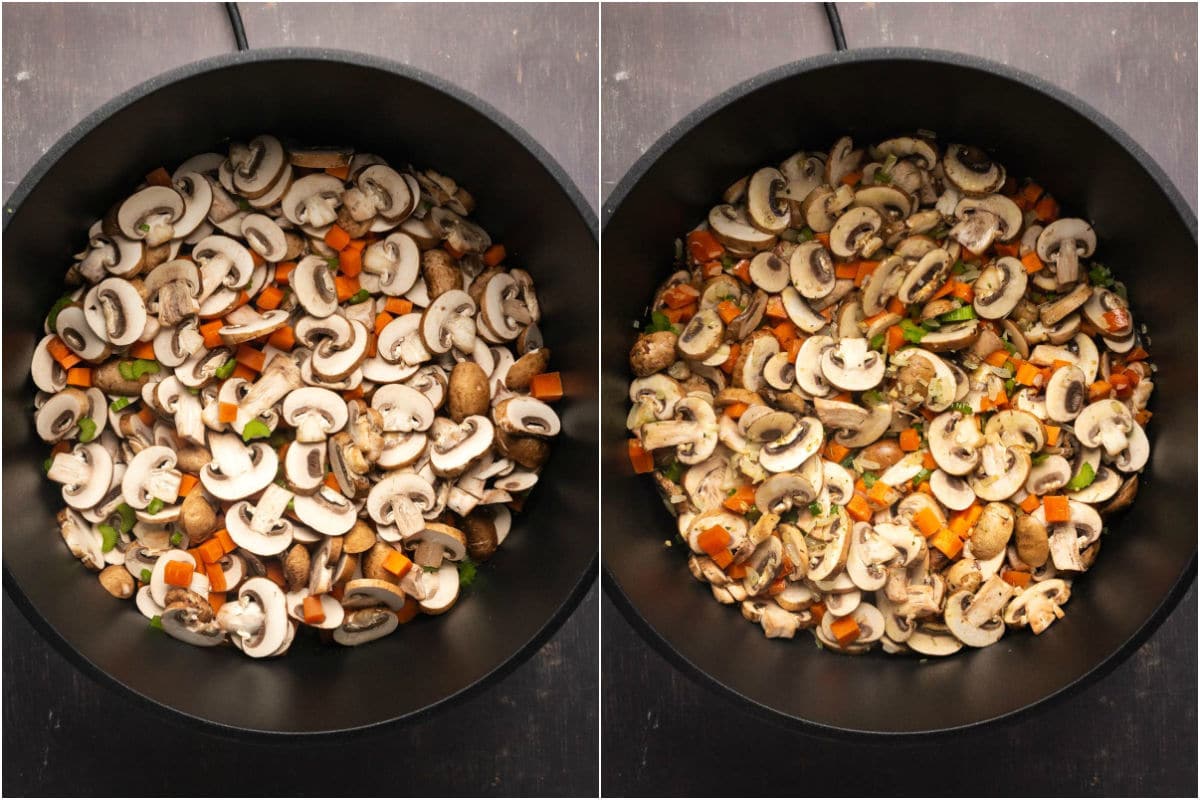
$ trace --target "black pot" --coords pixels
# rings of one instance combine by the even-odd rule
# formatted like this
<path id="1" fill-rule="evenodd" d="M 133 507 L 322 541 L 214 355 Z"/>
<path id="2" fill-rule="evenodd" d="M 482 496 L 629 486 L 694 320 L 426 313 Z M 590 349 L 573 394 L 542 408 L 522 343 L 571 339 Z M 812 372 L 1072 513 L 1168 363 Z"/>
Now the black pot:
<path id="1" fill-rule="evenodd" d="M 37 628 L 89 674 L 122 687 L 146 702 L 232 730 L 309 733 L 360 728 L 411 716 L 494 680 L 534 652 L 575 608 L 595 576 L 596 394 L 596 240 L 594 215 L 559 165 L 519 127 L 482 101 L 432 76 L 372 57 L 325 50 L 288 49 L 242 53 L 198 62 L 150 80 L 96 111 L 53 147 L 19 186 L 6 208 L 3 244 L 4 330 L 4 586 Z M 29 360 L 49 305 L 63 292 L 62 277 L 90 224 L 152 169 L 264 131 L 313 143 L 341 143 L 383 156 L 394 163 L 431 167 L 462 180 L 478 200 L 478 221 L 535 277 L 544 310 L 543 333 L 563 374 L 567 397 L 558 406 L 564 427 L 548 466 L 509 538 L 448 616 L 419 618 L 391 637 L 360 648 L 339 648 L 302 635 L 285 658 L 254 662 L 230 648 L 191 648 L 153 631 L 132 605 L 118 605 L 65 549 L 53 518 L 63 501 L 40 471 L 48 449 L 33 432 Z"/>
<path id="2" fill-rule="evenodd" d="M 604 209 L 602 437 L 604 460 L 603 548 L 608 592 L 640 631 L 688 674 L 740 698 L 749 706 L 829 733 L 904 733 L 946 731 L 1008 716 L 1095 679 L 1138 647 L 1176 604 L 1195 574 L 1196 432 L 1196 218 L 1153 161 L 1112 123 L 1075 98 L 1029 75 L 978 58 L 914 49 L 884 49 L 835 54 L 787 65 L 738 85 L 687 117 L 656 143 L 626 176 Z M 625 451 L 629 346 L 655 287 L 670 273 L 674 240 L 703 219 L 724 188 L 759 165 L 779 161 L 800 148 L 823 149 L 845 131 L 862 143 L 921 128 L 936 131 L 940 141 L 964 141 L 985 147 L 1016 176 L 1034 176 L 1053 192 L 1067 212 L 1093 219 L 1100 239 L 1099 256 L 1127 283 L 1136 319 L 1149 325 L 1158 372 L 1151 425 L 1152 459 L 1133 510 L 1113 524 L 1094 569 L 1076 581 L 1065 617 L 1038 638 L 1026 632 L 1009 635 L 993 647 L 940 660 L 871 655 L 857 659 L 819 651 L 805 634 L 794 640 L 768 640 L 733 609 L 715 604 L 707 587 L 691 578 L 679 547 L 663 548 L 675 528 L 648 478 L 632 474 Z"/>

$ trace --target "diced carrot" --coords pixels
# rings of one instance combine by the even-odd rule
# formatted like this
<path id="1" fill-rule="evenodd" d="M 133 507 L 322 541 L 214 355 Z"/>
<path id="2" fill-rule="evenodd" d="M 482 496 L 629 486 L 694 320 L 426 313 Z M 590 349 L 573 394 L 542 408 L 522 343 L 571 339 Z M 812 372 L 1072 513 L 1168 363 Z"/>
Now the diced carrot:
<path id="1" fill-rule="evenodd" d="M 950 530 L 960 537 L 966 537 L 982 513 L 982 506 L 978 503 L 974 503 L 966 509 L 956 512 L 951 516 L 949 526 Z"/>
<path id="2" fill-rule="evenodd" d="M 743 564 L 730 564 L 726 569 L 726 573 L 732 580 L 741 580 L 746 576 L 747 572 L 746 566 Z"/>
<path id="3" fill-rule="evenodd" d="M 749 407 L 746 403 L 735 402 L 724 407 L 723 414 L 735 420 L 739 419 L 742 415 Z"/>
<path id="4" fill-rule="evenodd" d="M 834 314 L 836 309 L 835 305 L 830 305 L 823 309 L 818 313 L 827 320 L 832 320 Z"/>
<path id="5" fill-rule="evenodd" d="M 1009 404 L 1009 399 L 1004 389 L 1000 389 L 996 395 L 992 399 L 992 406 L 997 409 L 1001 409 L 1006 408 Z"/>
<path id="6" fill-rule="evenodd" d="M 153 186 L 172 187 L 172 182 L 170 173 L 164 168 L 160 166 L 149 173 L 145 177 L 146 183 Z"/>
<path id="7" fill-rule="evenodd" d="M 931 496 L 933 496 L 933 493 L 931 483 L 927 480 L 920 483 L 917 489 L 918 492 Z"/>
<path id="8" fill-rule="evenodd" d="M 290 352 L 295 347 L 295 336 L 293 327 L 289 325 L 278 329 L 271 334 L 267 339 L 268 344 L 277 349 Z"/>
<path id="9" fill-rule="evenodd" d="M 893 297 L 888 303 L 883 313 L 901 316 L 905 316 L 906 308 L 903 302 L 898 299 L 900 298 Z"/>
<path id="10" fill-rule="evenodd" d="M 225 592 L 228 588 L 224 572 L 220 565 L 213 563 L 206 565 L 205 572 L 208 578 L 211 590 L 215 592 Z"/>
<path id="11" fill-rule="evenodd" d="M 223 423 L 228 423 L 236 421 L 239 408 L 238 404 L 221 402 L 218 405 L 218 422 Z"/>
<path id="12" fill-rule="evenodd" d="M 678 324 L 685 323 L 693 317 L 698 309 L 698 304 L 693 303 L 678 309 L 665 308 L 663 312 L 673 324 Z"/>
<path id="13" fill-rule="evenodd" d="M 1131 318 L 1128 311 L 1122 308 L 1118 308 L 1106 312 L 1101 316 L 1109 332 L 1120 330 L 1128 327 L 1131 322 Z"/>
<path id="14" fill-rule="evenodd" d="M 68 385 L 77 387 L 88 388 L 92 387 L 92 371 L 90 367 L 73 367 L 67 370 L 67 376 L 66 381 Z"/>
<path id="15" fill-rule="evenodd" d="M 282 565 L 276 560 L 272 560 L 266 564 L 266 577 L 279 586 L 286 589 L 286 580 L 282 569 Z"/>
<path id="16" fill-rule="evenodd" d="M 282 302 L 284 297 L 283 291 L 275 286 L 268 285 L 262 289 L 255 301 L 255 305 L 261 310 L 273 310 L 278 308 Z"/>
<path id="17" fill-rule="evenodd" d="M 1140 425 L 1144 426 L 1148 424 L 1154 413 L 1144 409 L 1136 412 L 1133 415 L 1136 422 Z"/>
<path id="18" fill-rule="evenodd" d="M 746 284 L 751 284 L 751 279 L 749 269 L 750 265 L 750 261 L 746 259 L 741 259 L 730 272 Z"/>
<path id="19" fill-rule="evenodd" d="M 913 520 L 916 524 L 919 530 L 927 537 L 937 533 L 943 526 L 936 513 L 929 507 L 924 507 L 918 513 L 914 515 Z"/>
<path id="20" fill-rule="evenodd" d="M 1061 429 L 1059 426 L 1050 425 L 1043 423 L 1044 432 L 1046 443 L 1050 446 L 1057 446 Z"/>
<path id="21" fill-rule="evenodd" d="M 886 348 L 888 354 L 894 353 L 902 346 L 905 340 L 902 329 L 897 324 L 887 328 L 885 340 Z"/>
<path id="22" fill-rule="evenodd" d="M 644 474 L 653 471 L 654 467 L 654 462 L 652 454 L 644 450 L 644 449 L 639 439 L 630 439 L 627 446 L 629 458 L 636 474 Z"/>
<path id="23" fill-rule="evenodd" d="M 445 241 L 441 247 L 455 259 L 460 259 L 463 255 L 463 253 L 456 249 L 449 241 Z"/>
<path id="24" fill-rule="evenodd" d="M 995 367 L 1003 367 L 1005 363 L 1010 359 L 1007 349 L 1000 349 L 988 355 L 984 360 L 988 365 Z"/>
<path id="25" fill-rule="evenodd" d="M 255 267 L 260 266 L 266 263 L 264 258 L 256 250 L 250 249 L 250 254 L 252 262 Z"/>
<path id="26" fill-rule="evenodd" d="M 980 400 L 980 412 L 987 412 L 992 410 L 992 400 L 987 397 L 982 397 Z"/>
<path id="27" fill-rule="evenodd" d="M 842 176 L 841 181 L 842 184 L 853 187 L 859 183 L 863 176 L 863 172 L 853 171 Z"/>
<path id="28" fill-rule="evenodd" d="M 373 329 L 375 334 L 378 336 L 382 331 L 382 330 L 395 318 L 384 310 L 376 315 Z"/>
<path id="29" fill-rule="evenodd" d="M 730 533 L 723 526 L 715 525 L 699 533 L 697 537 L 697 546 L 704 552 L 710 556 L 727 548 L 732 540 Z"/>
<path id="30" fill-rule="evenodd" d="M 831 439 L 827 441 L 825 448 L 825 455 L 831 461 L 840 463 L 850 452 L 849 448 Z"/>
<path id="31" fill-rule="evenodd" d="M 858 262 L 844 262 L 836 265 L 835 270 L 835 276 L 839 279 L 855 279 L 858 273 Z"/>
<path id="32" fill-rule="evenodd" d="M 855 494 L 846 506 L 847 513 L 856 521 L 869 521 L 873 513 L 867 501 L 859 494 Z"/>
<path id="33" fill-rule="evenodd" d="M 331 472 L 325 476 L 324 482 L 323 480 L 324 485 L 336 491 L 341 491 L 335 475 Z"/>
<path id="34" fill-rule="evenodd" d="M 199 331 L 202 335 L 205 347 L 211 350 L 221 346 L 222 342 L 218 332 L 224 325 L 223 321 L 219 319 L 199 325 Z"/>
<path id="35" fill-rule="evenodd" d="M 304 598 L 302 605 L 303 618 L 305 623 L 315 625 L 322 623 L 325 619 L 325 614 L 320 596 L 310 595 Z"/>
<path id="36" fill-rule="evenodd" d="M 1013 257 L 1019 257 L 1020 242 L 1007 243 L 1003 242 L 994 242 L 993 247 L 998 256 Z"/>
<path id="37" fill-rule="evenodd" d="M 972 285 L 959 280 L 952 280 L 952 286 L 951 295 L 961 300 L 965 303 L 972 303 L 974 299 L 974 294 Z"/>
<path id="38" fill-rule="evenodd" d="M 355 277 L 360 274 L 362 267 L 362 249 L 354 247 L 353 243 L 340 251 L 339 252 L 339 271 L 344 275 L 348 277 Z"/>
<path id="39" fill-rule="evenodd" d="M 923 468 L 931 471 L 937 468 L 937 463 L 931 451 L 927 450 L 923 453 L 922 460 L 922 464 Z"/>
<path id="40" fill-rule="evenodd" d="M 183 561 L 174 560 L 167 563 L 163 574 L 164 582 L 169 585 L 177 587 L 189 587 L 194 570 L 191 564 Z"/>
<path id="41" fill-rule="evenodd" d="M 775 319 L 788 319 L 787 313 L 779 296 L 773 295 L 768 300 L 765 314 L 768 318 Z"/>
<path id="42" fill-rule="evenodd" d="M 206 540 L 197 547 L 202 560 L 206 564 L 214 564 L 220 560 L 226 554 L 222 543 L 219 538 L 213 536 Z"/>
<path id="43" fill-rule="evenodd" d="M 1033 513 L 1041 504 L 1040 498 L 1035 495 L 1031 494 L 1019 503 L 1019 507 L 1027 513 Z"/>
<path id="44" fill-rule="evenodd" d="M 560 372 L 555 372 L 536 374 L 531 380 L 530 387 L 530 394 L 536 399 L 548 402 L 557 401 L 563 397 L 563 387 Z"/>
<path id="45" fill-rule="evenodd" d="M 799 352 L 804 342 L 804 338 L 798 337 L 791 342 L 788 348 L 788 363 L 795 364 Z"/>
<path id="46" fill-rule="evenodd" d="M 156 358 L 152 340 L 148 342 L 137 342 L 129 349 L 129 356 L 136 359 L 155 360 Z"/>
<path id="47" fill-rule="evenodd" d="M 198 476 L 188 473 L 181 473 L 180 487 L 178 491 L 178 497 L 186 497 L 199 482 Z"/>
<path id="48" fill-rule="evenodd" d="M 1094 401 L 1106 398 L 1111 394 L 1112 386 L 1107 382 L 1103 380 L 1098 380 L 1089 385 L 1088 390 L 1089 401 Z"/>
<path id="49" fill-rule="evenodd" d="M 880 261 L 864 260 L 858 262 L 858 266 L 854 278 L 855 285 L 861 287 L 873 272 L 877 269 L 881 262 Z"/>
<path id="50" fill-rule="evenodd" d="M 947 558 L 952 559 L 957 558 L 963 547 L 963 540 L 949 529 L 943 528 L 934 534 L 929 540 L 929 544 L 943 553 Z"/>
<path id="51" fill-rule="evenodd" d="M 346 247 L 349 243 L 351 238 L 346 231 L 336 224 L 333 224 L 327 232 L 324 238 L 325 243 L 335 251 L 339 251 Z"/>
<path id="52" fill-rule="evenodd" d="M 822 244 L 822 246 L 828 249 L 830 245 L 830 235 L 826 231 L 821 233 L 816 233 L 814 238 Z"/>
<path id="53" fill-rule="evenodd" d="M 339 275 L 334 278 L 339 302 L 344 302 L 356 294 L 361 289 L 358 277 Z"/>
<path id="54" fill-rule="evenodd" d="M 483 254 L 483 260 L 486 265 L 493 268 L 503 262 L 506 257 L 506 250 L 504 245 L 496 243 L 489 247 Z"/>
<path id="55" fill-rule="evenodd" d="M 782 349 L 786 350 L 798 334 L 798 330 L 794 323 L 789 320 L 785 320 L 771 329 L 775 337 L 779 342 Z"/>
<path id="56" fill-rule="evenodd" d="M 858 639 L 861 634 L 860 628 L 853 616 L 845 616 L 831 623 L 830 629 L 839 645 L 844 647 L 852 643 Z"/>
<path id="57" fill-rule="evenodd" d="M 68 369 L 78 364 L 83 360 L 75 353 L 58 337 L 54 337 L 48 343 L 47 350 L 63 369 Z"/>
<path id="58" fill-rule="evenodd" d="M 674 309 L 679 309 L 696 302 L 700 294 L 698 290 L 688 284 L 681 283 L 674 285 L 663 293 L 663 301 L 667 307 Z"/>
<path id="59" fill-rule="evenodd" d="M 810 613 L 811 613 L 816 624 L 820 624 L 826 612 L 826 607 L 824 603 L 815 603 L 809 609 Z"/>
<path id="60" fill-rule="evenodd" d="M 363 398 L 365 393 L 363 387 L 360 385 L 354 389 L 342 392 L 343 398 L 348 401 Z"/>
<path id="61" fill-rule="evenodd" d="M 1125 362 L 1130 363 L 1146 360 L 1149 356 L 1148 352 L 1139 346 L 1133 348 L 1125 357 Z"/>
<path id="62" fill-rule="evenodd" d="M 222 592 L 209 592 L 208 597 L 209 604 L 215 614 L 223 606 L 226 601 L 226 595 Z"/>
<path id="63" fill-rule="evenodd" d="M 247 344 L 240 344 L 235 354 L 235 360 L 239 363 L 257 372 L 261 372 L 265 365 L 265 354 L 261 351 Z"/>
<path id="64" fill-rule="evenodd" d="M 1041 261 L 1036 252 L 1032 250 L 1020 258 L 1027 274 L 1033 274 L 1038 272 L 1044 268 L 1044 264 Z"/>
<path id="65" fill-rule="evenodd" d="M 695 263 L 708 262 L 719 259 L 724 254 L 725 249 L 710 231 L 693 231 L 687 235 L 687 245 L 689 254 Z"/>
<path id="66" fill-rule="evenodd" d="M 220 542 L 223 551 L 227 554 L 232 552 L 237 549 L 237 545 L 233 541 L 226 529 L 222 528 L 212 535 L 216 540 Z"/>
<path id="67" fill-rule="evenodd" d="M 296 266 L 296 262 L 282 262 L 276 265 L 274 278 L 276 283 L 282 285 L 288 285 L 290 273 Z"/>
<path id="68" fill-rule="evenodd" d="M 413 563 L 410 559 L 398 550 L 392 550 L 385 558 L 382 565 L 384 569 L 393 575 L 397 578 L 402 578 L 412 569 Z"/>
<path id="69" fill-rule="evenodd" d="M 723 549 L 708 555 L 719 568 L 724 569 L 730 565 L 733 561 L 732 553 L 727 549 Z"/>
<path id="70" fill-rule="evenodd" d="M 733 343 L 730 348 L 730 353 L 728 358 L 719 368 L 727 374 L 731 374 L 736 363 L 740 355 L 740 345 L 737 343 Z"/>
<path id="71" fill-rule="evenodd" d="M 337 167 L 328 167 L 324 169 L 324 172 L 343 181 L 347 180 L 349 176 L 349 164 L 348 164 Z"/>
<path id="72" fill-rule="evenodd" d="M 921 438 L 919 433 L 913 428 L 907 428 L 900 433 L 899 438 L 899 445 L 902 450 L 908 452 L 914 452 L 921 448 Z"/>
<path id="73" fill-rule="evenodd" d="M 1041 197 L 1034 207 L 1034 212 L 1040 222 L 1051 222 L 1058 219 L 1060 211 L 1058 202 L 1051 195 L 1047 194 Z"/>
<path id="74" fill-rule="evenodd" d="M 934 293 L 931 297 L 931 299 L 938 299 L 950 295 L 953 290 L 955 281 L 951 278 L 941 285 Z"/>
<path id="75" fill-rule="evenodd" d="M 737 514 L 744 514 L 754 505 L 755 497 L 753 487 L 747 485 L 743 485 L 738 489 L 723 502 L 725 508 Z"/>
<path id="76" fill-rule="evenodd" d="M 1036 183 L 1030 182 L 1024 186 L 1018 195 L 1018 204 L 1023 204 L 1023 210 L 1027 210 L 1032 209 L 1044 193 L 1044 189 Z"/>
<path id="77" fill-rule="evenodd" d="M 894 488 L 889 486 L 882 481 L 877 481 L 869 490 L 867 496 L 868 501 L 880 508 L 886 508 L 892 505 L 898 498 L 899 494 Z"/>
<path id="78" fill-rule="evenodd" d="M 1032 577 L 1030 572 L 1014 570 L 1004 570 L 1001 574 L 1002 580 L 1017 588 L 1023 588 L 1029 585 Z"/>
<path id="79" fill-rule="evenodd" d="M 192 548 L 185 551 L 191 556 L 194 566 L 194 572 L 203 572 L 205 569 L 205 564 L 198 548 Z"/>
<path id="80" fill-rule="evenodd" d="M 153 426 L 156 417 L 153 410 L 145 406 L 144 406 L 136 412 L 136 416 L 147 426 Z"/>
<path id="81" fill-rule="evenodd" d="M 406 624 L 416 618 L 420 612 L 420 608 L 419 603 L 410 598 L 404 604 L 400 609 L 394 611 L 399 624 Z"/>
<path id="82" fill-rule="evenodd" d="M 1047 523 L 1061 523 L 1070 521 L 1070 511 L 1068 498 L 1063 495 L 1046 495 L 1042 501 L 1044 508 Z"/>
<path id="83" fill-rule="evenodd" d="M 389 313 L 398 316 L 402 316 L 412 312 L 413 306 L 412 302 L 406 299 L 397 297 L 389 297 L 384 306 L 385 310 Z"/>

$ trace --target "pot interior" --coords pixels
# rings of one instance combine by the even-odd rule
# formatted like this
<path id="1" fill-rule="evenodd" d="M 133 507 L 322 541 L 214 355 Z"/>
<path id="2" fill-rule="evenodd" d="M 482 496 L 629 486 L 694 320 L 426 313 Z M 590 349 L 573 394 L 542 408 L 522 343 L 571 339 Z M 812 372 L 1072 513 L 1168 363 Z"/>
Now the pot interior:
<path id="1" fill-rule="evenodd" d="M 648 637 L 687 668 L 761 708 L 818 726 L 864 732 L 921 732 L 964 726 L 1013 713 L 1072 686 L 1148 630 L 1172 608 L 1194 572 L 1196 476 L 1196 221 L 1147 156 L 1131 154 L 1112 125 L 1075 109 L 1003 67 L 957 56 L 919 51 L 869 52 L 821 58 L 753 79 L 684 121 L 631 172 L 606 209 L 603 236 L 602 415 L 604 467 L 603 552 L 615 597 Z M 845 132 L 859 145 L 921 129 L 935 131 L 939 141 L 982 145 L 1018 179 L 1031 175 L 1058 198 L 1066 215 L 1092 219 L 1099 237 L 1098 258 L 1127 284 L 1136 320 L 1148 326 L 1157 373 L 1149 433 L 1153 452 L 1135 506 L 1112 522 L 1095 567 L 1075 582 L 1065 618 L 1037 637 L 1027 632 L 1010 633 L 996 646 L 941 660 L 871 655 L 855 658 L 821 652 L 805 632 L 793 640 L 768 640 L 736 610 L 715 603 L 707 587 L 691 578 L 679 546 L 664 548 L 676 529 L 649 479 L 632 474 L 625 451 L 629 347 L 655 288 L 671 271 L 674 241 L 704 219 L 727 185 L 758 168 L 803 149 L 824 151 Z"/>

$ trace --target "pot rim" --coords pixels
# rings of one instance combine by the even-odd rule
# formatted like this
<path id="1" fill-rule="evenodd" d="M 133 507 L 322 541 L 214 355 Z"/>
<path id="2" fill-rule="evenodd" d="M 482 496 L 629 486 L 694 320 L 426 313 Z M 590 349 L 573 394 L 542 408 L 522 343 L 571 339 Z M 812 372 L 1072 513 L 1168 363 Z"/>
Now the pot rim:
<path id="1" fill-rule="evenodd" d="M 740 82 L 688 113 L 650 146 L 621 179 L 602 207 L 602 233 L 627 198 L 658 160 L 694 129 L 754 91 L 814 71 L 846 64 L 886 62 L 917 62 L 992 73 L 1046 96 L 1084 117 L 1125 150 L 1153 179 L 1187 227 L 1194 241 L 1197 234 L 1197 216 L 1155 160 L 1116 124 L 1081 99 L 1035 75 L 1001 63 L 965 54 L 928 48 L 880 47 L 827 53 L 784 64 Z M 606 560 L 603 565 L 601 585 L 628 623 L 665 658 L 696 683 L 733 700 L 762 719 L 833 739 L 878 740 L 882 737 L 937 738 L 1000 723 L 1009 724 L 1030 714 L 1035 708 L 1044 709 L 1075 694 L 1112 671 L 1147 640 L 1175 608 L 1195 579 L 1197 567 L 1196 549 L 1158 605 L 1132 635 L 1114 651 L 1082 675 L 1040 699 L 1004 713 L 960 725 L 923 731 L 886 731 L 839 727 L 804 719 L 758 701 L 721 682 L 675 648 L 637 609 Z"/>
<path id="2" fill-rule="evenodd" d="M 525 129 L 486 101 L 432 73 L 380 57 L 352 51 L 327 48 L 285 47 L 236 51 L 191 62 L 159 74 L 128 89 L 97 108 L 60 137 L 35 163 L 4 203 L 3 231 L 7 229 L 26 199 L 61 157 L 111 116 L 162 88 L 206 73 L 263 62 L 316 61 L 370 68 L 430 87 L 486 116 L 528 151 L 564 191 L 594 240 L 598 241 L 597 215 L 560 164 Z M 599 553 L 595 553 L 558 606 L 532 636 L 486 674 L 437 701 L 399 715 L 358 726 L 321 730 L 289 731 L 258 729 L 231 725 L 185 712 L 151 697 L 112 676 L 74 647 L 32 604 L 9 569 L 6 557 L 3 566 L 3 590 L 35 629 L 77 668 L 100 684 L 129 696 L 138 704 L 177 726 L 184 721 L 233 738 L 259 740 L 289 737 L 357 736 L 378 734 L 401 721 L 410 721 L 461 702 L 512 672 L 538 651 L 576 610 L 598 576 Z"/>

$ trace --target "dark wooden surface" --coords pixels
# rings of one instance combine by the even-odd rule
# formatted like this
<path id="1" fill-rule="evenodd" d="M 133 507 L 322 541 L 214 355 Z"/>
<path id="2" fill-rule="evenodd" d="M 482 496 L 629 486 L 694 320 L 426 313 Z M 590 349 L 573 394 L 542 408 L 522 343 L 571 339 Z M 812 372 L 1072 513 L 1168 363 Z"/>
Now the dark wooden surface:
<path id="1" fill-rule="evenodd" d="M 1143 647 L 1110 675 L 1071 699 L 1009 725 L 935 742 L 849 745 L 806 736 L 765 721 L 686 678 L 640 638 L 606 596 L 602 603 L 602 704 L 603 792 L 607 795 L 1045 795 L 1195 795 L 1197 790 L 1196 594 L 1194 585 L 1177 609 Z M 1196 202 L 1196 6 L 993 4 L 879 4 L 839 4 L 849 47 L 909 45 L 968 51 L 1033 72 L 1080 96 L 1119 124 L 1158 161 L 1194 209 Z M 768 68 L 832 49 L 832 40 L 819 3 L 770 5 L 604 5 L 602 17 L 603 194 L 607 195 L 642 152 L 680 118 L 721 91 Z"/>
<path id="2" fill-rule="evenodd" d="M 271 747 L 235 742 L 167 723 L 82 675 L 31 628 L 5 596 L 3 615 L 3 794 L 8 795 L 593 795 L 597 792 L 598 604 L 594 587 L 573 616 L 535 656 L 501 681 L 459 705 L 362 741 L 292 741 Z M 596 6 L 478 5 L 241 4 L 250 47 L 298 45 L 353 49 L 401 61 L 437 74 L 489 101 L 528 130 L 562 165 L 594 207 L 597 170 L 597 10 Z M 234 49 L 234 38 L 220 3 L 91 6 L 7 5 L 3 8 L 4 192 L 6 197 L 43 152 L 78 120 L 110 98 L 165 69 Z"/>

